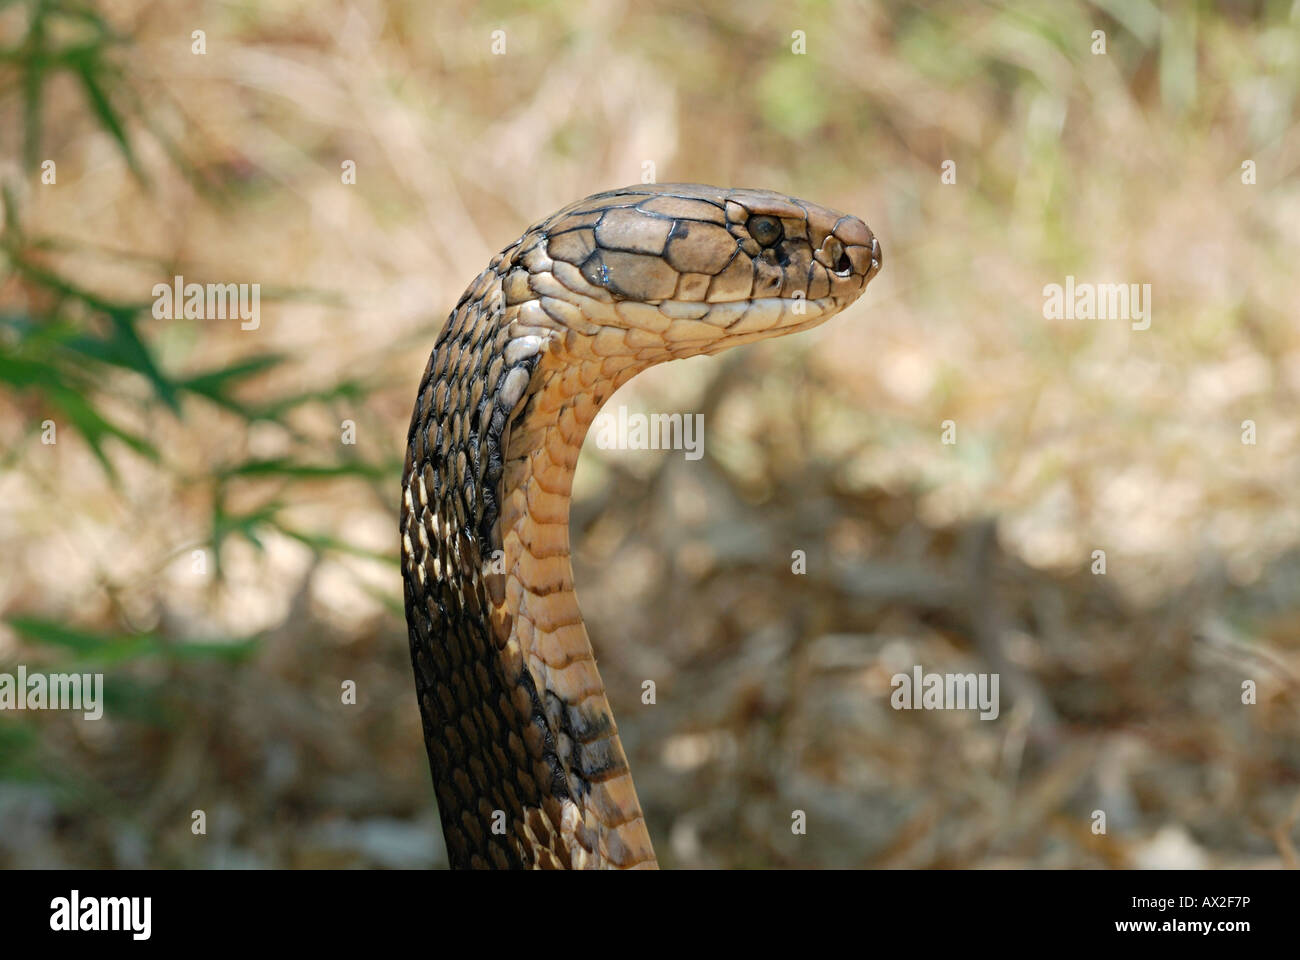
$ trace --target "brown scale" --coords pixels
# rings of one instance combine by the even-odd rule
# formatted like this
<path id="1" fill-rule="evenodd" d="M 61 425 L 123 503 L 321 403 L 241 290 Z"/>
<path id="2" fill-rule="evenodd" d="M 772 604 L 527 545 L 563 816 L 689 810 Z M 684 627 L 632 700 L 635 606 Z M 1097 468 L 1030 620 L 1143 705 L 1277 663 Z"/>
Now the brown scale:
<path id="1" fill-rule="evenodd" d="M 815 326 L 856 300 L 880 268 L 880 247 L 863 221 L 807 202 L 764 191 L 669 184 L 640 185 L 589 197 L 540 222 L 500 253 L 462 296 L 436 343 L 421 382 L 408 437 L 400 526 L 407 620 L 418 701 L 448 851 L 452 867 L 547 868 L 654 867 L 654 853 L 574 591 L 569 555 L 568 514 L 573 473 L 586 431 L 605 400 L 637 372 L 664 360 L 705 354 Z"/>

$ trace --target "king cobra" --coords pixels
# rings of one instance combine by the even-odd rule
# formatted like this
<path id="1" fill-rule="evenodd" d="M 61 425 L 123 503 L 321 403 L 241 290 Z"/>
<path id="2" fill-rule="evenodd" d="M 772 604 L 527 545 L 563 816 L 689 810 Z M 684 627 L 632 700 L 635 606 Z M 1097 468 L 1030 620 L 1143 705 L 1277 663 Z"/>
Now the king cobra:
<path id="1" fill-rule="evenodd" d="M 587 429 L 605 401 L 638 372 L 663 361 L 706 354 L 815 327 L 856 300 L 881 267 L 880 245 L 862 220 L 808 202 L 767 191 L 688 184 L 638 185 L 594 195 L 541 220 L 497 255 L 460 298 L 439 335 L 422 378 L 408 434 L 400 524 L 405 607 L 419 709 L 450 863 L 453 868 L 649 868 L 658 864 L 575 594 L 569 551 L 568 517 L 573 474 Z"/>

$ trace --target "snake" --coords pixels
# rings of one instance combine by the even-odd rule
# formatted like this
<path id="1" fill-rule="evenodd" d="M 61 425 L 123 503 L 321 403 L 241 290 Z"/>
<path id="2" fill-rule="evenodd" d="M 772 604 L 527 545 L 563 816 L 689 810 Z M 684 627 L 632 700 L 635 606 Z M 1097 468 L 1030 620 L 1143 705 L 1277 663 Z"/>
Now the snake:
<path id="1" fill-rule="evenodd" d="M 882 267 L 881 245 L 862 219 L 773 191 L 674 183 L 637 185 L 594 194 L 534 224 L 496 256 L 463 293 L 438 335 L 419 385 L 407 439 L 399 526 L 405 611 L 419 712 L 449 863 L 453 869 L 614 869 L 658 867 L 657 859 L 575 593 L 568 524 L 572 480 L 586 432 L 606 399 L 639 372 L 664 361 L 718 353 L 746 343 L 811 329 L 852 304 Z"/>

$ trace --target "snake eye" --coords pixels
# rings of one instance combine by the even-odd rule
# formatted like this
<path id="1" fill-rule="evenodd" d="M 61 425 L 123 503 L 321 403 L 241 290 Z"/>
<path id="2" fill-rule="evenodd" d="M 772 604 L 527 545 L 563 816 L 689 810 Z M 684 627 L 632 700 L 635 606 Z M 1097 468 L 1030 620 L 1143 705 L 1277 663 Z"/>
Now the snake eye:
<path id="1" fill-rule="evenodd" d="M 772 245 L 782 238 L 783 231 L 781 223 L 776 218 L 765 216 L 760 216 L 750 219 L 748 226 L 751 237 L 762 246 L 767 247 Z"/>

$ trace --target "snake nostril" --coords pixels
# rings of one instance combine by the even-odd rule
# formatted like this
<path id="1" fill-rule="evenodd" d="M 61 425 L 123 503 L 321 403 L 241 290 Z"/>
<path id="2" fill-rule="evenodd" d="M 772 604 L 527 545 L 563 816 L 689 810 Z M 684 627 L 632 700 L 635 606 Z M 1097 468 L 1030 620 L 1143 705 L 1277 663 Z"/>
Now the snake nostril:
<path id="1" fill-rule="evenodd" d="M 834 264 L 834 270 L 837 275 L 842 276 L 848 276 L 853 268 L 849 257 L 847 251 L 842 249 Z"/>

